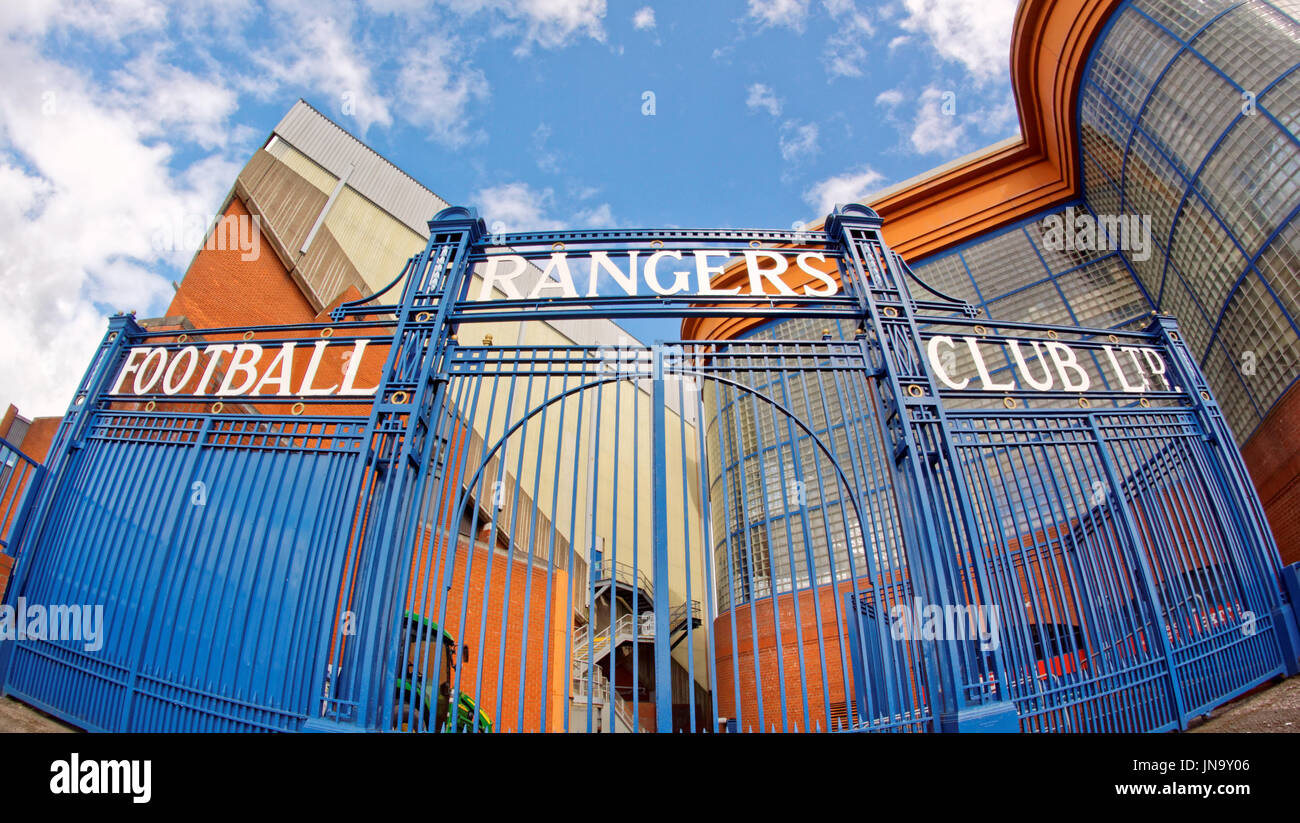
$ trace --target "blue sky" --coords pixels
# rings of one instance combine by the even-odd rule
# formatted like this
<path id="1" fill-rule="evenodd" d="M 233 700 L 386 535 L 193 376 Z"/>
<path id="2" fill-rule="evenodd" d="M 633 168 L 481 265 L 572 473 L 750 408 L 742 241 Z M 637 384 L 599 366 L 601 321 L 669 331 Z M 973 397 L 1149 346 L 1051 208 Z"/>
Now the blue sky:
<path id="1" fill-rule="evenodd" d="M 195 249 L 159 241 L 161 227 L 217 210 L 235 175 L 292 103 L 301 96 L 447 200 L 478 207 L 488 222 L 506 230 L 608 226 L 784 227 L 821 218 L 832 203 L 855 199 L 1019 132 L 1007 74 L 1014 0 L 710 0 L 624 3 L 612 0 L 283 0 L 261 4 L 247 0 L 9 0 L 0 11 L 0 250 L 0 284 L 11 298 L 0 310 L 0 346 L 33 355 L 0 364 L 0 404 L 16 402 L 24 414 L 61 414 L 113 309 L 161 314 Z"/>

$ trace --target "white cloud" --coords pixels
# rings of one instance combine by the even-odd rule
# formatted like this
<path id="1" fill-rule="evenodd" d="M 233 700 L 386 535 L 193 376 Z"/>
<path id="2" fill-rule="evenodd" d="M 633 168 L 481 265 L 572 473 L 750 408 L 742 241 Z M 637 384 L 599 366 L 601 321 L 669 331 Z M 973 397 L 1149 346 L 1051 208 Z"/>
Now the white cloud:
<path id="1" fill-rule="evenodd" d="M 606 37 L 603 22 L 606 12 L 606 0 L 442 0 L 452 11 L 481 23 L 482 17 L 488 13 L 496 13 L 499 23 L 489 28 L 494 36 L 517 36 L 521 39 L 514 53 L 519 56 L 528 54 L 534 44 L 546 48 L 558 48 L 568 45 L 574 38 L 586 36 L 603 43 Z"/>
<path id="2" fill-rule="evenodd" d="M 970 91 L 960 94 L 932 86 L 926 88 L 920 98 L 915 117 L 910 123 L 899 123 L 894 117 L 899 110 L 891 110 L 890 121 L 901 127 L 912 150 L 921 154 L 940 154 L 947 160 L 988 141 L 1006 138 L 1018 133 L 1017 109 L 1009 91 L 1001 97 Z"/>
<path id="3" fill-rule="evenodd" d="M 522 182 L 513 182 L 481 189 L 470 195 L 469 202 L 474 205 L 493 232 L 538 231 L 554 230 L 563 228 L 563 224 L 547 215 L 554 204 L 554 191 L 548 188 L 536 192 L 529 184 Z"/>
<path id="4" fill-rule="evenodd" d="M 609 228 L 615 226 L 615 222 L 610 204 L 603 203 L 594 208 L 580 211 L 575 215 L 575 222 L 590 228 Z"/>
<path id="5" fill-rule="evenodd" d="M 748 0 L 747 14 L 750 19 L 759 23 L 760 28 L 775 27 L 784 27 L 799 32 L 803 32 L 808 12 L 808 0 Z"/>
<path id="6" fill-rule="evenodd" d="M 400 14 L 411 14 L 423 11 L 429 4 L 431 0 L 364 0 L 366 7 L 377 13 Z"/>
<path id="7" fill-rule="evenodd" d="M 772 116 L 779 116 L 782 108 L 782 101 L 778 99 L 772 89 L 763 83 L 756 83 L 749 86 L 746 104 L 749 109 L 754 110 L 764 109 Z"/>
<path id="8" fill-rule="evenodd" d="M 895 106 L 902 102 L 904 96 L 899 89 L 890 89 L 883 92 L 879 93 L 875 99 L 875 104 L 890 107 Z"/>
<path id="9" fill-rule="evenodd" d="M 638 30 L 651 30 L 655 29 L 656 25 L 655 13 L 653 8 L 649 6 L 645 6 L 635 12 L 633 19 L 633 26 Z"/>
<path id="10" fill-rule="evenodd" d="M 822 61 L 832 80 L 838 77 L 861 77 L 868 54 L 865 43 L 874 33 L 874 28 L 866 15 L 858 11 L 852 0 L 826 0 L 825 6 L 833 19 L 835 33 L 829 37 L 822 55 Z"/>
<path id="11" fill-rule="evenodd" d="M 971 118 L 980 132 L 986 135 L 992 135 L 998 138 L 1009 136 L 1010 132 L 1019 132 L 1018 111 L 1013 97 L 1008 93 L 1002 101 L 972 114 Z"/>
<path id="12" fill-rule="evenodd" d="M 68 2 L 64 0 L 20 0 L 0 4 L 0 33 L 16 33 L 40 35 L 51 29 L 65 28 L 78 30 L 87 35 L 111 42 L 135 32 L 160 28 L 165 24 L 168 10 L 167 5 L 163 0 L 99 0 L 95 2 Z"/>
<path id="13" fill-rule="evenodd" d="M 174 66 L 160 62 L 158 49 L 134 59 L 123 69 L 113 73 L 115 101 L 123 108 L 133 112 L 144 130 L 142 136 L 163 137 L 176 134 L 176 129 L 180 129 L 183 136 L 205 148 L 221 147 L 227 144 L 231 136 L 228 121 L 238 108 L 238 94 L 218 81 L 202 78 Z"/>
<path id="14" fill-rule="evenodd" d="M 566 45 L 575 36 L 585 35 L 603 43 L 605 37 L 603 21 L 606 11 L 606 0 L 519 0 L 514 6 L 526 21 L 526 39 L 523 47 L 535 42 L 545 48 L 555 48 Z"/>
<path id="15" fill-rule="evenodd" d="M 352 30 L 352 21 L 343 8 L 338 15 L 321 13 L 320 4 L 303 0 L 283 0 L 278 5 L 285 16 L 280 19 L 281 36 L 274 37 L 274 45 L 255 55 L 254 60 L 276 82 L 307 88 L 334 102 L 328 109 L 345 119 L 353 119 L 363 140 L 372 125 L 390 126 L 392 122 L 389 100 L 377 89 L 368 60 L 361 52 L 359 40 Z"/>
<path id="16" fill-rule="evenodd" d="M 548 143 L 553 131 L 547 123 L 541 122 L 532 134 L 536 164 L 540 171 L 554 174 L 559 172 L 559 155 L 548 148 Z"/>
<path id="17" fill-rule="evenodd" d="M 469 198 L 470 204 L 476 207 L 492 232 L 545 231 L 577 227 L 592 228 L 617 226 L 610 204 L 603 203 L 573 212 L 566 220 L 552 216 L 557 207 L 555 193 L 552 188 L 535 189 L 527 183 L 517 181 L 478 189 Z M 597 189 L 587 188 L 580 195 L 588 198 L 596 193 Z"/>
<path id="18" fill-rule="evenodd" d="M 818 127 L 816 123 L 801 124 L 794 120 L 787 120 L 782 124 L 779 144 L 782 157 L 788 162 L 796 162 L 804 158 L 816 154 L 818 150 Z"/>
<path id="19" fill-rule="evenodd" d="M 945 99 L 945 95 L 952 94 L 929 86 L 922 94 L 918 111 L 909 139 L 914 150 L 922 154 L 954 151 L 965 136 L 965 124 L 955 115 L 955 106 L 952 114 L 945 112 L 945 105 L 955 102 L 955 98 Z"/>
<path id="20" fill-rule="evenodd" d="M 930 43 L 943 58 L 962 64 L 980 82 L 988 81 L 1009 70 L 1010 43 L 1017 0 L 903 0 L 908 16 L 901 24 L 904 29 L 926 35 Z"/>
<path id="21" fill-rule="evenodd" d="M 459 66 L 453 65 L 452 54 L 458 50 L 456 42 L 443 39 L 428 38 L 403 56 L 396 87 L 402 103 L 398 110 L 403 118 L 416 125 L 429 128 L 433 139 L 451 148 L 458 148 L 480 137 L 482 133 L 471 133 L 468 123 L 468 111 L 472 103 L 488 99 L 490 86 L 484 74 L 466 63 Z"/>
<path id="22" fill-rule="evenodd" d="M 47 59 L 26 33 L 83 24 L 127 26 L 138 32 L 160 21 L 147 3 L 103 3 L 81 18 L 49 2 L 20 20 L 7 13 L 1 25 L 6 31 L 0 57 L 0 181 L 0 285 L 6 296 L 0 328 L 0 348 L 21 355 L 0 359 L 0 387 L 27 416 L 63 413 L 106 327 L 106 312 L 136 309 L 143 318 L 163 311 L 172 292 L 160 271 L 193 253 L 157 246 L 157 230 L 175 215 L 212 215 L 240 167 L 231 155 L 218 150 L 180 173 L 171 168 L 178 149 L 222 144 L 217 135 L 229 114 L 230 97 L 217 78 L 206 79 L 175 70 L 153 55 L 131 64 L 114 78 L 115 88 L 97 85 L 88 74 Z M 187 91 L 211 96 L 210 105 L 183 100 Z M 100 13 L 111 6 L 127 15 L 111 23 Z M 245 156 L 249 147 L 238 147 L 232 153 Z"/>
<path id="23" fill-rule="evenodd" d="M 868 167 L 862 167 L 853 171 L 819 181 L 804 193 L 804 200 L 822 216 L 829 214 L 836 205 L 861 201 L 884 181 L 883 175 Z"/>

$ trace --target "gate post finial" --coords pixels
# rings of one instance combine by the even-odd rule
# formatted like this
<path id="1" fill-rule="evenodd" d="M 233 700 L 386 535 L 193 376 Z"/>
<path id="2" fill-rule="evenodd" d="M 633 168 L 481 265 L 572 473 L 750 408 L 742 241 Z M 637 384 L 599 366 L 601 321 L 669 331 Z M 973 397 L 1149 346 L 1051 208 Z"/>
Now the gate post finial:
<path id="1" fill-rule="evenodd" d="M 471 245 L 477 243 L 487 234 L 486 222 L 480 217 L 476 209 L 470 207 L 452 206 L 439 211 L 428 223 L 430 234 L 443 230 L 458 228 L 464 228 L 469 231 Z"/>
<path id="2" fill-rule="evenodd" d="M 863 204 L 857 203 L 838 204 L 825 221 L 825 231 L 833 237 L 838 237 L 841 233 L 845 224 L 861 225 L 875 229 L 880 229 L 883 224 L 883 220 L 876 211 Z"/>

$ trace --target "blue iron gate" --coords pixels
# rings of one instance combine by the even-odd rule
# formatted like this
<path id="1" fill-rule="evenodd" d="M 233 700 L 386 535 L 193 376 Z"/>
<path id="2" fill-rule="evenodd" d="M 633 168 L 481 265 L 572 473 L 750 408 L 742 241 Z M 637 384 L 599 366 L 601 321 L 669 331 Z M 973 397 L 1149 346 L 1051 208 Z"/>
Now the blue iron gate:
<path id="1" fill-rule="evenodd" d="M 1172 728 L 1297 664 L 1296 619 L 1279 586 L 1278 552 L 1217 405 L 1168 317 L 1143 330 L 1088 330 L 980 320 L 970 307 L 927 288 L 881 240 L 875 213 L 853 205 L 836 211 L 823 231 L 584 231 L 489 236 L 473 212 L 450 208 L 431 221 L 431 241 L 394 282 L 398 303 L 372 298 L 336 309 L 329 324 L 154 332 L 116 316 L 50 448 L 49 477 L 29 504 L 6 605 L 102 608 L 101 643 L 47 634 L 0 645 L 4 690 L 86 728 L 113 730 L 881 730 L 1159 730 Z M 619 333 L 617 318 L 753 318 L 773 321 L 745 338 L 639 342 Z"/>
<path id="2" fill-rule="evenodd" d="M 930 549 L 923 582 L 930 604 L 996 607 L 1003 631 L 995 650 L 949 637 L 941 687 L 950 695 L 941 724 L 944 728 L 983 727 L 1046 731 L 1147 731 L 1186 727 L 1187 720 L 1277 674 L 1296 671 L 1295 617 L 1280 597 L 1277 552 L 1256 496 L 1217 405 L 1170 318 L 1159 317 L 1144 331 L 1070 329 L 980 320 L 964 307 L 916 280 L 899 257 L 878 245 L 878 221 L 869 217 L 832 223 L 855 248 L 872 296 L 871 319 L 885 372 L 884 415 L 899 449 L 900 487 L 918 517 L 913 541 Z M 925 296 L 914 298 L 910 278 Z"/>

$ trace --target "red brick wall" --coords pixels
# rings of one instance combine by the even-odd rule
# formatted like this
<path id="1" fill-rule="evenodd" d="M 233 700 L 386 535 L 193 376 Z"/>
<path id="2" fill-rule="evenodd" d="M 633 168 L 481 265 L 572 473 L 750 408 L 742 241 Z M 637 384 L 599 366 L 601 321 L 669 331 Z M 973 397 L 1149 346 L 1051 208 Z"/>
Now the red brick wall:
<path id="1" fill-rule="evenodd" d="M 39 417 L 32 421 L 20 447 L 20 451 L 39 462 L 44 462 L 53 439 L 62 420 L 62 417 Z"/>
<path id="2" fill-rule="evenodd" d="M 812 591 L 799 592 L 799 613 L 804 669 L 800 669 L 793 594 L 778 595 L 781 641 L 778 649 L 771 599 L 735 608 L 736 642 L 733 646 L 731 612 L 722 612 L 714 622 L 719 717 L 735 718 L 737 708 L 736 671 L 739 667 L 741 720 L 746 730 L 752 725 L 758 730 L 758 696 L 761 690 L 764 722 L 781 730 L 781 673 L 778 667 L 778 654 L 783 667 L 788 721 L 804 731 L 811 721 L 826 729 L 824 698 L 828 697 L 832 707 L 845 701 L 844 683 L 852 681 L 852 659 L 845 644 L 843 650 L 837 634 L 835 596 L 841 597 L 840 614 L 844 618 L 842 595 L 852 589 L 848 583 L 841 583 L 835 591 L 829 585 L 818 587 L 822 622 L 818 625 Z M 809 717 L 805 717 L 802 706 L 801 677 L 807 678 Z M 822 679 L 818 640 L 819 632 L 826 659 L 826 680 Z M 756 681 L 753 630 L 757 628 L 758 676 Z M 841 660 L 851 667 L 845 671 Z"/>
<path id="3" fill-rule="evenodd" d="M 28 488 L 35 469 L 30 467 L 21 468 L 22 475 L 20 479 L 9 481 L 6 488 L 0 491 L 0 534 L 11 540 L 8 531 L 19 510 L 19 502 Z M 23 452 L 39 463 L 44 461 L 61 418 L 44 417 L 33 420 L 19 448 Z M 0 598 L 4 589 L 0 586 Z M 10 547 L 9 551 L 14 551 L 16 547 Z"/>
<path id="4" fill-rule="evenodd" d="M 1281 398 L 1242 450 L 1244 458 L 1264 507 L 1285 564 L 1300 562 L 1300 385 L 1295 385 Z"/>
<path id="5" fill-rule="evenodd" d="M 530 576 L 525 557 L 517 554 L 513 564 L 508 555 L 500 551 L 488 552 L 480 543 L 471 551 L 466 539 L 461 537 L 455 554 L 445 610 L 446 631 L 460 642 L 470 645 L 471 657 L 461 672 L 461 690 L 473 697 L 478 689 L 478 669 L 482 662 L 480 708 L 491 716 L 497 730 L 545 731 L 562 729 L 563 705 L 565 692 L 564 645 L 569 623 L 566 612 L 568 576 L 562 569 L 553 573 L 548 591 L 546 569 L 534 562 Z M 426 612 L 425 590 L 432 601 L 426 611 L 437 620 L 443 568 L 437 556 L 429 558 L 427 539 L 413 557 L 408 608 L 421 613 Z M 497 712 L 498 666 L 501 670 L 501 710 Z M 547 692 L 547 718 L 542 717 L 542 693 Z M 463 637 L 459 632 L 463 606 L 465 621 Z M 518 721 L 521 702 L 524 710 L 522 727 Z M 548 600 L 550 623 L 546 621 Z"/>
<path id="6" fill-rule="evenodd" d="M 184 315 L 197 329 L 304 322 L 314 318 L 316 312 L 289 275 L 267 240 L 262 238 L 256 259 L 245 261 L 241 250 L 202 249 L 196 255 L 167 311 L 166 316 Z M 232 198 L 224 214 L 228 217 L 247 218 L 249 213 L 237 196 Z"/>
<path id="7" fill-rule="evenodd" d="M 318 314 L 269 245 L 263 238 L 256 259 L 243 261 L 243 250 L 200 249 L 166 311 L 168 317 L 184 316 L 196 329 L 320 322 L 329 322 L 329 310 L 340 303 L 363 297 L 355 287 L 350 287 Z M 378 384 L 388 347 L 372 344 L 365 352 L 356 383 L 360 388 Z M 334 345 L 327 349 L 319 367 L 317 384 L 328 385 L 341 377 L 348 345 Z M 262 332 L 254 340 L 267 348 L 256 367 L 259 373 L 269 366 L 277 351 L 274 341 L 277 337 L 303 336 L 298 332 L 281 335 Z M 341 404 L 311 404 L 304 413 L 333 415 L 367 413 L 363 405 Z M 291 383 L 296 387 L 305 373 L 313 351 L 310 344 L 300 343 L 294 355 Z M 238 197 L 232 197 L 224 216 L 239 218 L 249 213 Z M 290 404 L 257 403 L 255 408 L 262 413 L 287 413 Z M 242 335 L 203 335 L 206 342 L 242 341 Z M 206 411 L 206 403 L 203 408 L 181 409 L 171 404 L 170 409 L 180 411 Z M 230 398 L 225 405 L 246 402 L 246 398 Z M 204 358 L 195 373 L 201 375 Z"/>
<path id="8" fill-rule="evenodd" d="M 4 601 L 3 600 L 13 564 L 14 558 L 6 554 L 0 553 L 0 602 Z"/>

